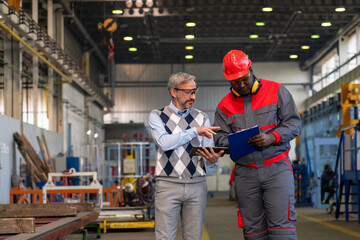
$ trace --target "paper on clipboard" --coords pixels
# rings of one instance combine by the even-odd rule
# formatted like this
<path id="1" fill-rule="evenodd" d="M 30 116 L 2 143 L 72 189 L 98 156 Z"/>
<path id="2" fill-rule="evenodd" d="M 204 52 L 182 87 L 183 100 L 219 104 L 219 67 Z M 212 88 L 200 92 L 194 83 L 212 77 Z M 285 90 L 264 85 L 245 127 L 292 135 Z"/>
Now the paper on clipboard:
<path id="1" fill-rule="evenodd" d="M 259 126 L 254 126 L 254 127 L 239 131 L 239 132 L 231 134 L 228 135 L 229 146 L 230 150 L 231 158 L 234 159 L 241 157 L 256 151 L 261 150 L 261 148 L 257 146 L 249 144 L 248 142 L 250 137 L 251 137 L 261 133 L 260 132 Z"/>

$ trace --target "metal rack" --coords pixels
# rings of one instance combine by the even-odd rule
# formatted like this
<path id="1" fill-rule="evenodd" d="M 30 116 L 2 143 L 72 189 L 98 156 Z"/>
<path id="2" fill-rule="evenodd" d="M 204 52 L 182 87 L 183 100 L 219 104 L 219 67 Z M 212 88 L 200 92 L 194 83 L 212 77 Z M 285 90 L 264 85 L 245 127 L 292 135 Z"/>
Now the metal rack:
<path id="1" fill-rule="evenodd" d="M 30 17 L 21 9 L 17 12 L 10 8 L 6 1 L 0 1 L 0 13 L 3 21 L 0 22 L 0 26 L 10 33 L 33 53 L 36 55 L 50 67 L 53 69 L 68 82 L 73 81 L 91 96 L 95 97 L 96 101 L 104 107 L 113 106 L 112 102 L 97 86 L 87 75 L 83 73 L 78 65 L 63 49 L 59 47 L 55 40 L 54 40 L 47 34 L 46 30 L 42 28 Z M 16 32 L 10 29 L 10 27 L 15 27 Z M 30 46 L 34 43 L 37 50 Z"/>
<path id="2" fill-rule="evenodd" d="M 47 183 L 43 186 L 42 190 L 43 194 L 43 203 L 47 203 L 47 194 L 54 194 L 58 193 L 69 194 L 80 194 L 81 201 L 84 201 L 84 194 L 93 193 L 97 194 L 98 202 L 99 207 L 102 208 L 103 200 L 102 202 L 103 194 L 103 189 L 102 185 L 98 182 L 97 177 L 97 172 L 76 172 L 73 168 L 67 173 L 48 173 L 48 179 Z M 85 177 L 91 177 L 91 179 L 88 179 L 89 185 L 65 186 L 56 186 L 53 180 L 57 177 L 76 177 L 74 176 Z"/>
<path id="3" fill-rule="evenodd" d="M 120 183 L 124 177 L 134 177 L 132 178 L 140 177 L 146 174 L 151 174 L 151 165 L 150 161 L 152 160 L 150 155 L 151 151 L 155 151 L 155 147 L 149 142 L 118 142 L 110 146 L 105 147 L 106 152 L 107 166 L 107 175 L 105 183 L 105 186 L 109 187 L 116 181 Z M 132 160 L 134 162 L 134 170 L 132 174 L 127 174 L 126 168 L 126 164 L 131 164 Z M 126 159 L 130 159 L 132 159 L 128 161 L 130 163 L 126 163 Z M 132 153 L 127 154 L 128 150 Z M 126 157 L 132 155 L 130 158 Z"/>
<path id="4" fill-rule="evenodd" d="M 296 206 L 307 206 L 311 205 L 311 197 L 308 193 L 308 189 L 310 185 L 310 178 L 308 172 L 309 171 L 307 165 L 296 165 L 291 167 L 293 167 L 294 178 L 295 186 Z"/>
<path id="5" fill-rule="evenodd" d="M 359 212 L 360 208 L 360 172 L 358 168 L 358 152 L 360 148 L 358 145 L 358 126 L 353 125 L 348 127 L 342 128 L 336 165 L 335 171 L 336 175 L 336 197 L 337 195 L 335 218 L 338 219 L 341 214 L 345 214 L 345 220 L 348 221 L 350 213 L 354 213 L 358 215 L 358 221 L 360 225 L 360 216 Z M 347 142 L 345 132 L 350 129 L 354 129 L 354 133 L 350 135 Z M 344 205 L 345 210 L 341 212 L 341 206 Z M 340 181 L 340 186 L 337 185 Z M 343 195 L 344 197 L 344 203 L 343 200 Z"/>

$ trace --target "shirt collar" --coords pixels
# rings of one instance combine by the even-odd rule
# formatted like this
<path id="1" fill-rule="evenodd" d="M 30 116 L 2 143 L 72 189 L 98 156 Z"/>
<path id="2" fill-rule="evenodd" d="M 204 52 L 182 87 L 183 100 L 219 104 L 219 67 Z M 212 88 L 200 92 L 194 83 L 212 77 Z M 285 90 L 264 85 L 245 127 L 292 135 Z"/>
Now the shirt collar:
<path id="1" fill-rule="evenodd" d="M 184 115 L 188 112 L 189 109 L 188 108 L 183 110 L 180 110 L 174 106 L 173 101 L 173 99 L 170 103 L 169 107 L 175 112 L 178 113 L 179 111 L 184 112 L 183 116 Z"/>

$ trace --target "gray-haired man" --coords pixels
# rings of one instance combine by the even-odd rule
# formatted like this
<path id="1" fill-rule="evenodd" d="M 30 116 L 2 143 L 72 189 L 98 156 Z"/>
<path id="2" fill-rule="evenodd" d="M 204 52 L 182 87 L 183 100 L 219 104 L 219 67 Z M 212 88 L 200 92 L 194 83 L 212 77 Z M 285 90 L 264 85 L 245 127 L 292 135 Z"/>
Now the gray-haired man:
<path id="1" fill-rule="evenodd" d="M 205 163 L 209 166 L 216 166 L 219 158 L 223 152 L 215 153 L 211 147 L 214 145 L 212 136 L 220 127 L 211 127 L 207 114 L 192 107 L 194 103 L 198 90 L 194 76 L 180 72 L 170 76 L 168 83 L 168 89 L 173 99 L 170 104 L 160 109 L 155 109 L 150 113 L 149 120 L 149 124 L 151 128 L 151 134 L 157 146 L 156 165 L 155 173 L 156 179 L 155 206 L 155 232 L 157 240 L 164 239 L 176 240 L 177 224 L 180 215 L 183 230 L 182 235 L 184 240 L 196 239 L 201 240 L 202 227 L 206 205 L 207 189 L 205 174 L 206 172 Z M 200 146 L 206 147 L 210 146 L 209 150 L 203 148 L 197 152 L 202 156 L 190 156 L 191 148 Z"/>

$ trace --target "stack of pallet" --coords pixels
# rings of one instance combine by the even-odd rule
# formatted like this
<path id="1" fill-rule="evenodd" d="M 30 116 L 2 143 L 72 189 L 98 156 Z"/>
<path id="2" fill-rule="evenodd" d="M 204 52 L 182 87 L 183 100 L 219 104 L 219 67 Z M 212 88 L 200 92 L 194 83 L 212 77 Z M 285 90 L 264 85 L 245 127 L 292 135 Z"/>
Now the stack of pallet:
<path id="1" fill-rule="evenodd" d="M 46 150 L 46 154 L 42 143 L 40 138 L 38 136 L 37 138 L 40 148 L 44 161 L 41 160 L 41 159 L 23 132 L 21 135 L 17 132 L 15 132 L 13 135 L 16 143 L 17 143 L 18 149 L 30 167 L 30 172 L 35 181 L 39 182 L 40 181 L 47 181 L 47 174 L 50 172 L 54 172 L 54 168 L 52 160 L 50 155 L 45 137 L 42 133 L 43 142 Z"/>
<path id="2" fill-rule="evenodd" d="M 0 204 L 0 234 L 11 234 L 28 233 L 32 233 L 36 232 L 35 228 L 36 224 L 42 224 L 46 221 L 50 221 L 52 219 L 43 219 L 46 218 L 58 218 L 78 216 L 77 215 L 78 212 L 94 212 L 94 203 L 62 203 L 40 204 Z"/>

